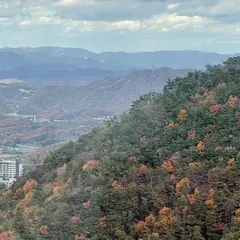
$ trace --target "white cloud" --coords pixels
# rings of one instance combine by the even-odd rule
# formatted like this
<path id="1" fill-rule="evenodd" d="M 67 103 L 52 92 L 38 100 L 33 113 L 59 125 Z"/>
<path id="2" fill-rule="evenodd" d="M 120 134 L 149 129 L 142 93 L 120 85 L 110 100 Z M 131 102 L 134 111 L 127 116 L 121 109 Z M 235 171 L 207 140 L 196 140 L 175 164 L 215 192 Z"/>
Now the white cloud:
<path id="1" fill-rule="evenodd" d="M 24 20 L 19 23 L 21 25 L 19 26 L 24 26 L 31 25 L 32 22 L 29 20 Z"/>
<path id="2" fill-rule="evenodd" d="M 137 31 L 141 29 L 141 22 L 139 21 L 121 21 L 117 22 L 114 22 L 109 24 L 108 28 L 113 30 L 122 31 Z"/>
<path id="3" fill-rule="evenodd" d="M 226 43 L 237 44 L 237 40 L 240 35 L 240 20 L 239 16 L 240 10 L 239 0 L 153 0 L 149 1 L 143 0 L 0 0 L 0 25 L 1 31 L 11 33 L 7 39 L 11 39 L 24 33 L 30 36 L 42 32 L 42 43 L 48 42 L 48 35 L 51 34 L 54 36 L 58 34 L 64 39 L 72 40 L 73 43 L 86 40 L 79 40 L 78 35 L 84 36 L 81 39 L 88 39 L 84 37 L 96 34 L 102 40 L 101 44 L 105 44 L 107 36 L 116 36 L 116 42 L 123 41 L 118 39 L 120 33 L 125 33 L 124 37 L 131 36 L 134 42 L 142 43 L 136 36 L 141 36 L 146 39 L 150 36 L 162 35 L 166 36 L 166 45 L 168 46 L 167 40 L 174 36 L 181 40 L 181 37 L 191 38 L 197 39 L 199 36 L 202 39 L 210 39 L 208 45 L 213 44 L 213 38 L 218 40 L 227 35 Z M 59 38 L 59 42 L 64 41 Z"/>
<path id="4" fill-rule="evenodd" d="M 38 20 L 38 23 L 43 24 L 58 25 L 62 23 L 62 20 L 60 18 L 54 17 L 44 17 L 46 16 L 42 17 Z"/>
<path id="5" fill-rule="evenodd" d="M 167 9 L 170 10 L 172 10 L 178 7 L 179 5 L 179 3 L 174 3 L 176 4 L 171 4 L 167 5 Z"/>
<path id="6" fill-rule="evenodd" d="M 9 18 L 1 17 L 0 18 L 0 24 L 2 22 L 6 22 L 10 20 Z"/>
<path id="7" fill-rule="evenodd" d="M 148 1 L 138 0 L 77 0 L 62 0 L 52 4 L 52 8 L 55 10 L 57 14 L 63 18 L 69 18 L 77 20 L 102 21 L 120 21 L 137 20 L 141 20 L 149 17 L 153 15 L 162 13 L 165 11 L 167 4 L 165 1 L 159 0 Z"/>
<path id="8" fill-rule="evenodd" d="M 56 6 L 65 7 L 80 6 L 83 5 L 96 4 L 96 1 L 94 0 L 62 0 L 58 2 L 54 5 Z"/>
<path id="9" fill-rule="evenodd" d="M 64 31 L 64 33 L 68 33 L 72 31 L 74 29 L 71 27 L 67 27 Z"/>
<path id="10" fill-rule="evenodd" d="M 98 21 L 76 21 L 68 22 L 71 24 L 65 30 L 66 33 L 70 31 L 117 31 L 124 32 L 131 31 L 129 32 L 142 31 L 160 31 L 164 32 L 176 30 L 194 29 L 201 28 L 211 23 L 210 21 L 205 18 L 197 16 L 191 16 L 193 17 L 185 16 L 180 16 L 176 14 L 170 14 L 172 15 L 159 16 L 155 16 L 145 20 L 141 21 L 118 21 L 114 22 Z"/>
<path id="11" fill-rule="evenodd" d="M 167 31 L 180 30 L 191 29 L 202 28 L 210 23 L 211 22 L 207 19 L 202 17 L 196 16 L 183 16 L 175 14 L 170 14 L 172 15 L 159 16 L 153 17 L 144 21 L 143 28 L 149 30 L 154 30 Z"/>

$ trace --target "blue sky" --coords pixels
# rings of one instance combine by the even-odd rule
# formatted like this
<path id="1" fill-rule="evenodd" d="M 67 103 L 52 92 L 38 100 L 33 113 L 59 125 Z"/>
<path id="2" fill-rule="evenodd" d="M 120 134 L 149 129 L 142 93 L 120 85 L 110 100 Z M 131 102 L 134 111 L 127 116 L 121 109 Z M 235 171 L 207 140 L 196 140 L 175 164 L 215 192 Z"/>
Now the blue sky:
<path id="1" fill-rule="evenodd" d="M 191 49 L 224 53 L 233 53 L 240 52 L 240 0 L 127 0 L 0 0 L 0 47 L 25 47 L 48 46 L 79 47 L 98 52 L 107 51 L 125 51 L 129 52 L 144 51 L 169 50 L 178 50 Z"/>

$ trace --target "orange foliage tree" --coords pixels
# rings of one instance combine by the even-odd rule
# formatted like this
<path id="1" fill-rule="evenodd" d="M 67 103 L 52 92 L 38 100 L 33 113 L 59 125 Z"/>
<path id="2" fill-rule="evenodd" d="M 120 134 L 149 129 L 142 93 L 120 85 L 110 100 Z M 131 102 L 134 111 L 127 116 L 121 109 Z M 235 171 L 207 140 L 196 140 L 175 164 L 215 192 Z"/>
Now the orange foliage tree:
<path id="1" fill-rule="evenodd" d="M 238 222 L 240 222 L 240 208 L 239 208 L 235 211 L 235 215 L 234 219 Z"/>
<path id="2" fill-rule="evenodd" d="M 47 236 L 49 233 L 49 229 L 47 225 L 44 225 L 40 227 L 39 230 L 40 234 L 44 236 Z"/>
<path id="3" fill-rule="evenodd" d="M 145 222 L 143 221 L 139 221 L 136 226 L 137 231 L 141 231 L 139 232 L 143 231 L 143 230 L 145 226 Z"/>
<path id="4" fill-rule="evenodd" d="M 225 168 L 229 169 L 233 169 L 236 168 L 237 164 L 235 159 L 233 158 L 231 159 L 227 162 L 227 167 Z"/>
<path id="5" fill-rule="evenodd" d="M 171 224 L 169 223 L 175 221 L 176 219 L 176 218 L 173 214 L 170 208 L 165 207 L 163 208 L 159 211 L 159 213 L 161 216 L 160 226 L 159 231 L 161 236 L 162 235 L 166 234 L 167 231 Z"/>
<path id="6" fill-rule="evenodd" d="M 209 110 L 211 114 L 212 113 L 213 115 L 217 115 L 215 114 L 217 113 L 225 108 L 225 106 L 221 104 L 216 104 L 218 105 L 211 106 Z"/>
<path id="7" fill-rule="evenodd" d="M 28 192 L 25 196 L 25 197 L 22 202 L 22 206 L 25 208 L 31 203 L 34 195 L 34 192 Z"/>
<path id="8" fill-rule="evenodd" d="M 107 225 L 107 217 L 105 216 L 103 217 L 101 217 L 98 221 L 98 225 L 97 223 L 98 227 L 106 227 Z"/>
<path id="9" fill-rule="evenodd" d="M 207 200 L 205 202 L 206 206 L 210 209 L 215 210 L 216 208 L 216 206 L 214 202 L 214 198 L 215 190 L 211 188 L 209 191 L 209 196 Z"/>
<path id="10" fill-rule="evenodd" d="M 28 179 L 23 187 L 24 192 L 25 194 L 31 191 L 32 191 L 33 188 L 37 186 L 37 181 L 33 179 L 29 179 L 29 181 Z"/>
<path id="11" fill-rule="evenodd" d="M 178 120 L 182 122 L 183 120 L 184 122 L 187 118 L 187 111 L 185 109 L 181 109 L 179 113 L 178 114 Z"/>
<path id="12" fill-rule="evenodd" d="M 67 188 L 68 188 L 68 184 L 63 182 L 61 179 L 60 181 L 54 182 L 53 187 L 53 195 L 56 196 L 60 196 L 61 193 Z"/>
<path id="13" fill-rule="evenodd" d="M 14 235 L 14 232 L 12 231 L 8 231 L 0 233 L 0 240 L 15 240 L 16 239 Z"/>
<path id="14" fill-rule="evenodd" d="M 189 167 L 192 168 L 197 168 L 201 166 L 201 163 L 197 162 L 191 162 L 193 163 L 189 163 Z"/>
<path id="15" fill-rule="evenodd" d="M 148 168 L 146 165 L 143 164 L 142 163 L 138 169 L 138 171 L 140 175 L 144 175 L 146 172 Z"/>
<path id="16" fill-rule="evenodd" d="M 94 169 L 98 167 L 99 165 L 99 161 L 97 160 L 90 160 L 85 164 L 84 164 L 82 168 L 84 169 L 82 170 Z"/>
<path id="17" fill-rule="evenodd" d="M 112 186 L 115 190 L 119 191 L 123 191 L 127 188 L 124 186 L 120 183 L 116 181 L 115 180 L 112 184 Z"/>
<path id="18" fill-rule="evenodd" d="M 195 149 L 195 152 L 197 152 L 202 156 L 204 153 L 205 147 L 205 143 L 203 141 L 199 141 Z"/>
<path id="19" fill-rule="evenodd" d="M 178 195 L 179 194 L 180 194 L 183 189 L 188 186 L 189 181 L 188 178 L 184 177 L 186 178 L 182 178 L 176 185 L 176 189 L 175 189 Z"/>
<path id="20" fill-rule="evenodd" d="M 162 165 L 161 168 L 169 171 L 173 171 L 174 169 L 174 167 L 171 161 L 167 160 L 169 161 L 165 161 Z"/>
<path id="21" fill-rule="evenodd" d="M 195 205 L 197 201 L 196 196 L 194 194 L 190 194 L 189 196 L 188 194 L 188 198 L 190 205 Z"/>
<path id="22" fill-rule="evenodd" d="M 239 100 L 237 96 L 230 96 L 227 103 L 228 106 L 232 107 L 236 106 L 239 102 Z"/>

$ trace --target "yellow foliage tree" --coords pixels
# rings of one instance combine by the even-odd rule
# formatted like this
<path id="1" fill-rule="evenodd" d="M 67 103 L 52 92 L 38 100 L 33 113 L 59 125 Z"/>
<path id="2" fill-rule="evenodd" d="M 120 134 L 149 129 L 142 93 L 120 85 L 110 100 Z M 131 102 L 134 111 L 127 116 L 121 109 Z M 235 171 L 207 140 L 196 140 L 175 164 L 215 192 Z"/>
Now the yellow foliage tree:
<path id="1" fill-rule="evenodd" d="M 186 178 L 182 178 L 176 185 L 176 189 L 175 189 L 178 194 L 182 193 L 181 192 L 184 188 L 185 187 L 187 186 L 189 182 L 188 178 L 184 177 Z"/>
<path id="2" fill-rule="evenodd" d="M 44 225 L 40 227 L 39 230 L 40 234 L 44 236 L 48 235 L 49 233 L 49 229 L 47 225 Z"/>
<path id="3" fill-rule="evenodd" d="M 185 109 L 181 109 L 179 113 L 178 114 L 178 120 L 182 122 L 183 120 L 184 122 L 187 118 L 187 111 Z"/>
<path id="4" fill-rule="evenodd" d="M 198 152 L 202 157 L 204 155 L 205 145 L 206 144 L 202 141 L 199 141 L 195 149 L 195 152 Z"/>

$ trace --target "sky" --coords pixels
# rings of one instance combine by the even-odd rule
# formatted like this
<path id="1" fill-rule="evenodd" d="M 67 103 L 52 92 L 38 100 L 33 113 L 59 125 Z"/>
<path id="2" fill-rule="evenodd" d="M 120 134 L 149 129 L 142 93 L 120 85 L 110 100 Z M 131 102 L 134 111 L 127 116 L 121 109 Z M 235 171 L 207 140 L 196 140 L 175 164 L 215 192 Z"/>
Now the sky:
<path id="1" fill-rule="evenodd" d="M 240 52 L 240 7 L 239 0 L 120 0 L 0 0 L 0 47 L 28 47 L 49 46 L 78 47 L 97 52 L 110 51 L 121 51 L 132 52 L 166 50 L 197 50 L 224 53 L 235 53 Z"/>

